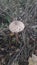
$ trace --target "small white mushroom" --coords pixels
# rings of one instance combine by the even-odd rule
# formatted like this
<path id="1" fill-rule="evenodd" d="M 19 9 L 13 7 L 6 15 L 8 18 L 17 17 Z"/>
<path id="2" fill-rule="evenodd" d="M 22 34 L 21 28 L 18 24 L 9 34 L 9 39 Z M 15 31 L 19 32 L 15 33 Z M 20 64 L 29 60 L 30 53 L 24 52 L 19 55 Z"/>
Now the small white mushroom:
<path id="1" fill-rule="evenodd" d="M 25 27 L 23 23 L 19 21 L 13 21 L 9 26 L 10 31 L 13 33 L 15 32 L 15 33 L 23 31 L 24 27 Z"/>
<path id="2" fill-rule="evenodd" d="M 18 32 L 20 32 L 24 30 L 25 26 L 23 23 L 24 22 L 18 21 L 13 21 L 9 26 L 10 31 L 13 33 L 15 33 L 16 38 L 18 41 Z"/>

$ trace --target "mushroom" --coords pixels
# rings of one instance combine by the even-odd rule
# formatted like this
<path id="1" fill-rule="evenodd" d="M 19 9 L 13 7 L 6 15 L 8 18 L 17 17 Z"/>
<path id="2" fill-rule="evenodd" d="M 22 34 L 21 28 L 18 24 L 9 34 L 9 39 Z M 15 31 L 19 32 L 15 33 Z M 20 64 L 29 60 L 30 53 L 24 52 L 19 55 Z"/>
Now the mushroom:
<path id="1" fill-rule="evenodd" d="M 18 33 L 22 31 L 24 31 L 22 30 L 26 27 L 25 26 L 21 21 L 13 21 L 9 26 L 10 31 L 15 34 L 17 43 L 19 41 L 18 37 Z"/>

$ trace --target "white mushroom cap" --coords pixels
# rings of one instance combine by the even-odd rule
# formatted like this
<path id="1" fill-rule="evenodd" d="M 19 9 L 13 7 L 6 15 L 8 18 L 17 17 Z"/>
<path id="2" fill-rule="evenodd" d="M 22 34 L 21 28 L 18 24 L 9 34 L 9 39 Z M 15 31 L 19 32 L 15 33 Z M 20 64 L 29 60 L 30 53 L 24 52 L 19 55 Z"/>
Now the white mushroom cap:
<path id="1" fill-rule="evenodd" d="M 23 31 L 23 30 L 25 27 L 25 25 L 20 21 L 13 21 L 9 26 L 10 31 L 14 33 L 15 31 L 15 33 Z"/>

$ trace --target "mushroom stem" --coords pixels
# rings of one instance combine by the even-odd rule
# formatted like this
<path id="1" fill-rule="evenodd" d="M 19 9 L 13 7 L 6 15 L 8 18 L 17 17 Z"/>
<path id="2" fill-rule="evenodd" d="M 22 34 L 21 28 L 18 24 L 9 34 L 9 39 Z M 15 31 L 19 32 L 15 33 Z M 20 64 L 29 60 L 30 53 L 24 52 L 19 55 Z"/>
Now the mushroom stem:
<path id="1" fill-rule="evenodd" d="M 16 40 L 18 43 L 19 39 L 18 37 L 19 37 L 18 34 L 19 33 L 15 33 Z"/>

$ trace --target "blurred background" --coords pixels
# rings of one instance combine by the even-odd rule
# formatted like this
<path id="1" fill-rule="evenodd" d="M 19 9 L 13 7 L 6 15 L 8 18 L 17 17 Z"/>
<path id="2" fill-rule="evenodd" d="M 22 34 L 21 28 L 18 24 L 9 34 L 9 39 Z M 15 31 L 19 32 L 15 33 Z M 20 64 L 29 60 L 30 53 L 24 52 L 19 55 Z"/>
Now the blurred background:
<path id="1" fill-rule="evenodd" d="M 32 54 L 35 54 L 37 57 L 37 0 L 0 0 L 0 65 L 33 65 L 34 64 L 31 59 L 32 58 Z M 19 38 L 20 42 L 18 42 L 19 44 L 16 43 L 16 39 L 14 34 L 10 32 L 12 31 L 9 30 L 9 24 L 13 21 L 15 20 L 22 21 L 24 23 L 25 27 L 24 31 L 21 33 L 20 31 L 19 36 Z M 37 65 L 36 62 L 35 64 Z M 21 49 L 21 53 L 20 51 Z"/>

